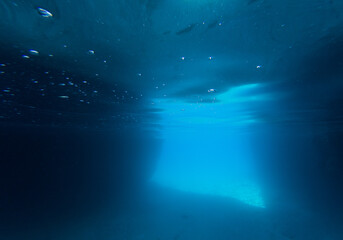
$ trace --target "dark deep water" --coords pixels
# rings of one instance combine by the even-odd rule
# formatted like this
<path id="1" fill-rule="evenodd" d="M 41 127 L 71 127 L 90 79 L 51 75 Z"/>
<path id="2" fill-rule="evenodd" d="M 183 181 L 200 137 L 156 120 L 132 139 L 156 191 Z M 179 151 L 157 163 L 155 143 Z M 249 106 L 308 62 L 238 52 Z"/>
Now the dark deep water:
<path id="1" fill-rule="evenodd" d="M 0 239 L 71 240 L 115 239 L 132 240 L 284 240 L 288 239 L 343 240 L 343 1 L 331 0 L 274 1 L 270 0 L 58 0 L 1 0 L 0 8 Z"/>

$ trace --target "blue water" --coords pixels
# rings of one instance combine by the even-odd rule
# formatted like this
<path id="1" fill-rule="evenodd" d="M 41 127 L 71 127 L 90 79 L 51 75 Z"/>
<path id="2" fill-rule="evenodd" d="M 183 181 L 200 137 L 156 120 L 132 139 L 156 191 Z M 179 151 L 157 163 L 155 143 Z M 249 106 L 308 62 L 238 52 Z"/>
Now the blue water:
<path id="1" fill-rule="evenodd" d="M 71 1 L 67 0 L 1 0 L 0 8 L 0 239 L 9 240 L 201 240 L 339 240 L 343 239 L 343 41 L 343 0 L 325 0 L 273 1 L 269 0 L 99 0 Z"/>

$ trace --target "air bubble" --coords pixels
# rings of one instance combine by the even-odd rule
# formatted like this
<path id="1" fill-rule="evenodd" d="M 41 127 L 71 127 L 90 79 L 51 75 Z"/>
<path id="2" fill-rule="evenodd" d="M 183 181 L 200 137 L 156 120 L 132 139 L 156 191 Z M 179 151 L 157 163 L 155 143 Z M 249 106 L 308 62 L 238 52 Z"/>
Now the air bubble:
<path id="1" fill-rule="evenodd" d="M 37 56 L 39 55 L 39 52 L 36 50 L 31 49 L 30 51 L 29 49 L 29 53 L 32 55 Z"/>
<path id="2" fill-rule="evenodd" d="M 47 10 L 42 8 L 38 8 L 37 10 L 38 12 L 42 17 L 49 18 L 53 17 L 53 14 Z"/>

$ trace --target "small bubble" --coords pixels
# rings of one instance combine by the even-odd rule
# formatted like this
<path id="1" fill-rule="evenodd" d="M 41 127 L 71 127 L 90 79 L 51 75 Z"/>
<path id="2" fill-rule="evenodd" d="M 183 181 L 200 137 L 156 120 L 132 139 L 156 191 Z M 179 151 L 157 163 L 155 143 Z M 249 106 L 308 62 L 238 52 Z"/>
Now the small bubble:
<path id="1" fill-rule="evenodd" d="M 51 13 L 47 10 L 42 8 L 38 8 L 37 10 L 38 12 L 42 17 L 49 18 L 53 17 L 53 14 Z"/>
<path id="2" fill-rule="evenodd" d="M 29 49 L 29 53 L 32 55 L 37 56 L 39 55 L 39 52 L 36 50 L 31 49 L 30 51 Z"/>
<path id="3" fill-rule="evenodd" d="M 185 60 L 185 56 L 184 58 L 182 55 L 181 60 Z"/>
<path id="4" fill-rule="evenodd" d="M 64 99 L 69 99 L 69 96 L 59 96 L 59 98 Z"/>
<path id="5" fill-rule="evenodd" d="M 259 69 L 263 66 L 260 65 L 257 65 L 256 68 Z"/>

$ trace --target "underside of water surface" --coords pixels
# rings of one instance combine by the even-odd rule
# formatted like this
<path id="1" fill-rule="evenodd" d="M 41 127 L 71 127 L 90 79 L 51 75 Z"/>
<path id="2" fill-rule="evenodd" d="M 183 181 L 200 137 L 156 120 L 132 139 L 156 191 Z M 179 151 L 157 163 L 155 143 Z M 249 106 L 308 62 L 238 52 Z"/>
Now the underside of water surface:
<path id="1" fill-rule="evenodd" d="M 343 0 L 324 0 L 275 1 L 271 0 L 85 0 L 81 1 L 59 0 L 1 0 L 0 8 L 0 239 L 13 240 L 242 240 L 343 240 Z"/>

